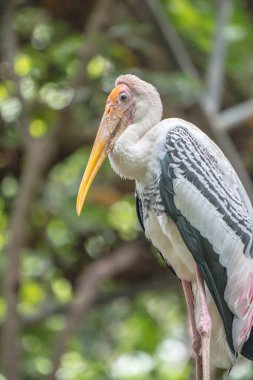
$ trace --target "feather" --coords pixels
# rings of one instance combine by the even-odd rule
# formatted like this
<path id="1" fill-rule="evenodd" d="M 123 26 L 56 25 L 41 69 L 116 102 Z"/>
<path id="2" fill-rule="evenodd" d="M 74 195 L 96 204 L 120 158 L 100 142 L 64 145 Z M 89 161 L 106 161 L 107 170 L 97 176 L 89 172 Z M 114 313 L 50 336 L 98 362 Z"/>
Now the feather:
<path id="1" fill-rule="evenodd" d="M 139 196 L 137 190 L 135 193 L 136 211 L 138 219 L 139 222 L 144 232 L 145 232 L 144 222 L 143 213 L 143 208 L 141 200 Z M 173 268 L 167 261 L 164 257 L 162 253 L 158 250 L 159 253 L 161 257 L 165 263 L 172 273 L 176 276 L 176 274 Z"/>
<path id="2" fill-rule="evenodd" d="M 160 183 L 160 189 L 162 200 L 168 216 L 174 220 L 185 243 L 197 263 L 222 318 L 228 342 L 232 352 L 238 352 L 249 336 L 253 322 L 251 308 L 246 301 L 253 286 L 252 279 L 253 265 L 252 258 L 248 256 L 251 251 L 253 230 L 252 214 L 247 196 L 233 169 L 213 142 L 200 132 L 197 128 L 191 129 L 185 126 L 177 125 L 168 132 L 166 140 L 166 153 L 161 163 L 162 173 Z M 244 293 L 246 288 L 246 293 L 244 297 L 239 296 Z"/>

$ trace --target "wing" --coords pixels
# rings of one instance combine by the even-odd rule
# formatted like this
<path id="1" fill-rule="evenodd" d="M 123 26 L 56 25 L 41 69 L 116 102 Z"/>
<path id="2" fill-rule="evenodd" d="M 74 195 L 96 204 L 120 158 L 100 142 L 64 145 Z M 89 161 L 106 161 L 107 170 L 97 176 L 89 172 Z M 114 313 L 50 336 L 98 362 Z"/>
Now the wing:
<path id="1" fill-rule="evenodd" d="M 143 220 L 143 208 L 141 200 L 139 196 L 138 195 L 137 190 L 135 193 L 136 211 L 138 219 L 139 222 L 144 232 L 145 232 L 145 230 Z M 161 257 L 167 266 L 174 275 L 176 275 L 175 271 L 174 270 L 171 265 L 168 264 L 164 258 L 161 252 L 158 250 L 159 253 Z"/>
<path id="2" fill-rule="evenodd" d="M 245 290 L 252 288 L 252 214 L 250 215 L 250 205 L 245 191 L 239 187 L 240 182 L 230 164 L 211 140 L 196 129 L 192 130 L 188 127 L 179 125 L 169 131 L 166 141 L 166 154 L 161 163 L 161 171 L 160 190 L 162 199 L 168 215 L 174 220 L 185 243 L 198 265 L 205 281 L 221 315 L 230 348 L 234 352 L 234 341 L 232 336 L 234 317 L 243 318 L 249 307 L 246 301 L 247 296 L 241 301 L 241 295 L 245 294 Z"/>

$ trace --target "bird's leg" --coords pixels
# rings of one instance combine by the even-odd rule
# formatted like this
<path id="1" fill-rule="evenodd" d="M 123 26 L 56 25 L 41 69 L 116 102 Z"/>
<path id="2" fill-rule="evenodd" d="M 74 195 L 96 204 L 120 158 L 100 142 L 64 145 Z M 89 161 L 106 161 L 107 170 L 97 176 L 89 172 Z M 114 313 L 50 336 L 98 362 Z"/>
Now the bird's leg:
<path id="1" fill-rule="evenodd" d="M 201 343 L 201 338 L 196 325 L 195 316 L 194 309 L 195 311 L 194 300 L 194 299 L 190 282 L 183 280 L 182 279 L 182 284 L 185 297 L 188 311 L 190 319 L 192 331 L 192 346 L 195 356 L 195 364 L 196 380 L 201 380 L 202 378 L 202 362 L 200 353 Z"/>
<path id="2" fill-rule="evenodd" d="M 210 340 L 212 323 L 211 320 L 207 305 L 205 289 L 203 280 L 198 268 L 196 264 L 196 275 L 198 291 L 200 312 L 199 319 L 197 323 L 197 328 L 199 333 L 201 337 L 202 345 L 202 360 L 203 376 L 203 380 L 210 380 Z"/>

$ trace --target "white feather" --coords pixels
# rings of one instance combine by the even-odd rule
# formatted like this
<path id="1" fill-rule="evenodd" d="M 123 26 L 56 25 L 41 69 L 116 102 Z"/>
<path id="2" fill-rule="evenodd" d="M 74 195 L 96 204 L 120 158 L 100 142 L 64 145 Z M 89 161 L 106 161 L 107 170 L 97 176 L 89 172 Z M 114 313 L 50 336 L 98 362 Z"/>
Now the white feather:
<path id="1" fill-rule="evenodd" d="M 174 118 L 161 121 L 162 107 L 160 97 L 155 88 L 149 84 L 132 75 L 124 75 L 117 79 L 116 84 L 126 83 L 133 92 L 135 100 L 135 113 L 133 122 L 119 138 L 109 156 L 112 167 L 119 175 L 135 180 L 137 184 L 137 189 L 141 193 L 145 186 L 153 184 L 161 174 L 160 160 L 169 152 L 173 155 L 173 151 L 170 147 L 166 150 L 166 137 L 169 131 L 179 125 L 187 129 L 193 138 L 215 158 L 225 186 L 231 190 L 231 205 L 235 210 L 238 199 L 242 204 L 241 212 L 250 217 L 251 228 L 253 232 L 253 211 L 248 197 L 237 175 L 229 162 L 219 148 L 201 131 L 194 125 L 183 120 Z M 200 233 L 210 241 L 220 258 L 221 264 L 227 268 L 228 282 L 224 297 L 229 307 L 238 317 L 234 321 L 233 331 L 236 348 L 239 349 L 248 336 L 253 320 L 253 303 L 249 304 L 253 290 L 253 267 L 252 260 L 249 256 L 252 237 L 246 248 L 246 256 L 243 252 L 244 246 L 238 235 L 227 224 L 219 212 L 196 187 L 184 178 L 182 170 L 177 168 L 176 172 L 177 178 L 174 182 L 175 200 L 176 206 L 181 212 Z M 166 214 L 158 216 L 151 209 L 145 222 L 145 231 L 147 236 L 162 253 L 166 259 L 173 267 L 179 277 L 193 283 L 193 290 L 196 286 L 196 282 L 193 257 L 186 247 L 174 222 L 168 218 Z M 211 360 L 213 364 L 228 368 L 234 360 L 228 346 L 222 322 L 216 307 L 208 291 L 208 304 L 213 324 L 211 339 Z M 200 181 L 206 185 L 204 173 L 208 170 L 207 162 L 202 161 L 197 175 Z M 194 154 L 200 161 L 202 157 L 191 148 L 188 158 L 194 161 Z M 215 183 L 215 175 L 210 172 L 211 180 Z M 220 195 L 225 196 L 224 190 L 220 187 Z M 181 158 L 175 158 L 175 163 L 179 162 Z M 217 198 L 214 190 L 209 190 Z M 226 199 L 222 205 L 226 209 Z M 189 169 L 194 171 L 194 166 Z M 181 151 L 182 157 L 185 152 Z M 198 315 L 198 304 L 196 306 Z"/>

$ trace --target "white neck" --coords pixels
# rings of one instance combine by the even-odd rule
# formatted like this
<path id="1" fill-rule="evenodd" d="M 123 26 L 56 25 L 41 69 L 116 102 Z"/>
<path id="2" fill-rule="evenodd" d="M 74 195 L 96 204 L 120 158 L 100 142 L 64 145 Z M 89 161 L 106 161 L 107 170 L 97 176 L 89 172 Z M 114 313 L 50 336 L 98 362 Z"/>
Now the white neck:
<path id="1" fill-rule="evenodd" d="M 162 104 L 159 94 L 153 86 L 132 75 L 126 75 L 118 78 L 116 83 L 121 82 L 126 83 L 131 89 L 134 95 L 134 118 L 132 124 L 129 125 L 118 139 L 109 155 L 111 165 L 115 172 L 122 177 L 133 179 L 139 182 L 143 182 L 146 178 L 151 164 L 150 160 L 152 152 L 152 148 L 157 137 L 155 134 L 150 131 L 161 119 L 162 115 Z"/>
<path id="2" fill-rule="evenodd" d="M 110 162 L 113 169 L 119 176 L 143 182 L 146 176 L 148 168 L 148 164 L 150 163 L 150 157 L 155 137 L 153 133 L 147 133 L 156 123 L 160 121 L 161 115 L 156 116 L 150 112 L 144 119 L 128 126 L 124 133 L 119 138 L 109 156 Z"/>

